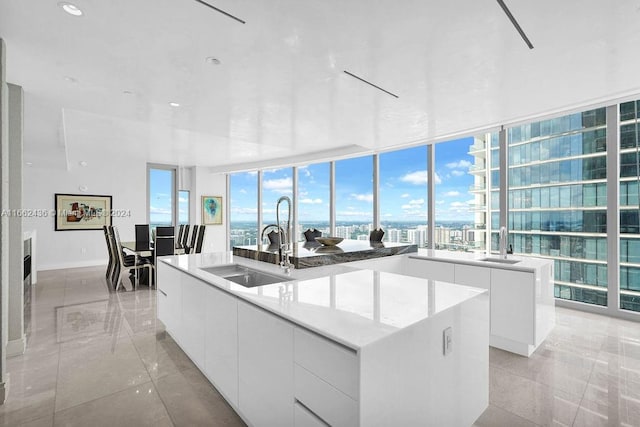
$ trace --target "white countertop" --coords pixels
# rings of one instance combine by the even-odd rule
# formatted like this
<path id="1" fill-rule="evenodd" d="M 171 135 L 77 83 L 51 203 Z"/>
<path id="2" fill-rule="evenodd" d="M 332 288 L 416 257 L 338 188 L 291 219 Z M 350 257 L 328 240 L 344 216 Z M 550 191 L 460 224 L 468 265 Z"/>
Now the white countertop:
<path id="1" fill-rule="evenodd" d="M 417 258 L 430 259 L 436 261 L 450 262 L 487 267 L 518 271 L 533 272 L 553 261 L 548 259 L 532 257 L 522 257 L 511 255 L 507 255 L 507 260 L 516 260 L 520 262 L 513 264 L 508 264 L 481 260 L 485 258 L 496 259 L 500 257 L 497 254 L 487 255 L 483 253 L 463 252 L 441 250 L 419 249 L 417 253 L 406 255 L 410 258 Z"/>
<path id="2" fill-rule="evenodd" d="M 442 282 L 364 269 L 359 269 L 342 264 L 291 271 L 293 281 L 247 288 L 202 270 L 202 267 L 235 263 L 282 275 L 281 269 L 274 265 L 233 256 L 230 252 L 162 257 L 162 261 L 173 266 L 186 273 L 306 328 L 356 350 L 418 322 L 437 315 L 450 308 L 487 291 L 482 289 Z"/>

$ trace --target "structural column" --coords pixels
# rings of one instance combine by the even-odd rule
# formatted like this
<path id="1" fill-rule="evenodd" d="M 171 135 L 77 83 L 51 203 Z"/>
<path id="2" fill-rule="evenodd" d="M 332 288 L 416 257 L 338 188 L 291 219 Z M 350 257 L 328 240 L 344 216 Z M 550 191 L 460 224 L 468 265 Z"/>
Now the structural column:
<path id="1" fill-rule="evenodd" d="M 8 336 L 7 353 L 8 357 L 24 353 L 26 345 L 24 326 L 24 245 L 22 222 L 22 216 L 16 214 L 22 207 L 23 126 L 23 91 L 21 87 L 9 83 L 8 87 L 9 109 L 9 127 L 8 131 L 9 141 L 9 207 L 11 214 L 8 219 L 9 225 L 9 289 Z"/>
<path id="2" fill-rule="evenodd" d="M 4 403 L 8 389 L 6 367 L 6 348 L 8 333 L 8 284 L 9 280 L 8 267 L 8 251 L 9 247 L 8 230 L 8 217 L 3 215 L 0 219 L 0 403 Z M 0 190 L 0 209 L 8 209 L 8 192 L 8 124 L 9 120 L 8 111 L 8 88 L 6 82 L 6 49 L 4 41 L 0 38 L 0 175 L 1 179 Z"/>

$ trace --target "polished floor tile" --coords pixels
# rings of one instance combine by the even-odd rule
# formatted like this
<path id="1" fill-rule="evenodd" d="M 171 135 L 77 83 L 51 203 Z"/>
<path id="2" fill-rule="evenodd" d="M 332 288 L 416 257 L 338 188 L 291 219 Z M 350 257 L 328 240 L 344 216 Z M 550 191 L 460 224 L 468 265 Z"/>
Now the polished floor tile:
<path id="1" fill-rule="evenodd" d="M 0 407 L 0 426 L 25 427 L 81 426 L 244 426 L 243 422 L 167 333 L 157 319 L 155 290 L 141 285 L 137 291 L 111 292 L 104 278 L 104 267 L 83 268 L 40 272 L 32 294 L 32 313 L 26 354 L 6 360 L 11 386 L 7 402 Z M 548 338 L 530 358 L 490 348 L 490 405 L 473 426 L 479 427 L 588 426 L 640 426 L 640 323 L 556 307 L 557 325 Z"/>

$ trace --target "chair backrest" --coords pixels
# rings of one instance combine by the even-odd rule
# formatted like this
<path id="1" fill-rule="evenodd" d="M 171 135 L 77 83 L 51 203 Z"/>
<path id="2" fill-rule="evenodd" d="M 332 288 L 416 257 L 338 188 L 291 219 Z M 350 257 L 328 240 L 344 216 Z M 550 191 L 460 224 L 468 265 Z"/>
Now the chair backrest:
<path id="1" fill-rule="evenodd" d="M 117 257 L 118 261 L 121 265 L 124 265 L 124 262 L 123 251 L 119 234 L 117 227 L 114 226 L 110 226 L 112 233 L 114 245 L 114 248 L 118 258 Z"/>
<path id="2" fill-rule="evenodd" d="M 180 224 L 178 234 L 176 240 L 176 247 L 180 247 L 182 241 L 182 237 L 184 232 L 185 224 Z"/>
<path id="3" fill-rule="evenodd" d="M 114 262 L 114 258 L 113 254 L 112 245 L 110 234 L 109 226 L 105 225 L 104 224 L 103 229 L 107 246 L 108 253 L 109 259 L 109 264 L 111 264 Z"/>
<path id="4" fill-rule="evenodd" d="M 190 250 L 193 250 L 197 240 L 197 235 L 199 230 L 202 226 L 195 225 L 194 227 L 193 225 L 193 230 L 191 234 L 191 238 L 189 246 Z"/>
<path id="5" fill-rule="evenodd" d="M 379 229 L 375 229 L 370 232 L 369 240 L 375 242 L 381 242 L 385 233 L 384 232 L 381 228 Z"/>
<path id="6" fill-rule="evenodd" d="M 169 255 L 173 255 L 175 250 L 174 235 L 168 236 L 162 236 L 158 235 L 154 243 L 154 257 Z"/>
<path id="7" fill-rule="evenodd" d="M 135 224 L 135 250 L 138 251 L 149 250 L 150 245 L 150 241 L 149 224 Z"/>
<path id="8" fill-rule="evenodd" d="M 186 247 L 187 246 L 190 229 L 191 228 L 189 224 L 186 224 L 184 230 L 184 232 L 182 236 L 182 240 L 179 243 L 182 248 Z"/>
<path id="9" fill-rule="evenodd" d="M 198 233 L 197 240 L 195 248 L 195 253 L 201 253 L 203 244 L 206 227 L 205 225 L 200 225 Z"/>
<path id="10" fill-rule="evenodd" d="M 174 237 L 175 233 L 175 231 L 174 227 L 170 226 L 160 226 L 156 227 L 156 241 L 158 237 L 167 237 L 169 236 Z"/>

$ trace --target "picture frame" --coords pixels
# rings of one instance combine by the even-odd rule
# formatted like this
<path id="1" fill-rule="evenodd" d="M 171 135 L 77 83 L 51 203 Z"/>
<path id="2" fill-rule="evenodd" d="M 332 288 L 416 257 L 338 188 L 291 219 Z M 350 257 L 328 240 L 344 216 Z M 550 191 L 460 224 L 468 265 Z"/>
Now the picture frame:
<path id="1" fill-rule="evenodd" d="M 222 212 L 223 212 L 222 196 L 201 196 L 202 206 L 202 224 L 207 225 L 221 225 L 223 220 Z"/>
<path id="2" fill-rule="evenodd" d="M 63 194 L 61 193 L 55 193 L 55 231 L 96 230 L 101 230 L 104 225 L 110 226 L 112 223 L 112 196 L 108 195 Z"/>

